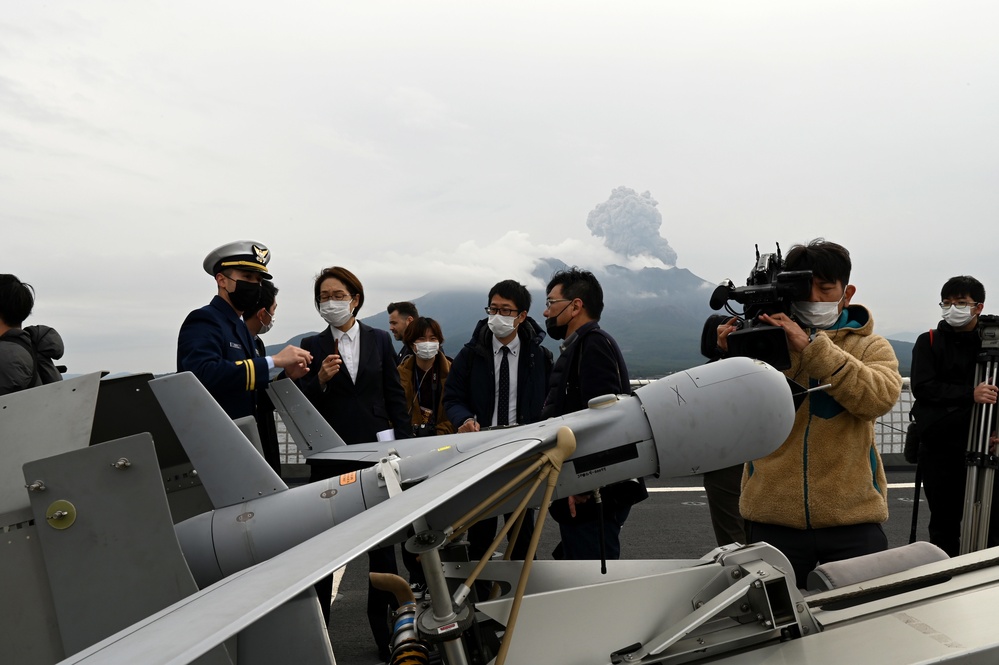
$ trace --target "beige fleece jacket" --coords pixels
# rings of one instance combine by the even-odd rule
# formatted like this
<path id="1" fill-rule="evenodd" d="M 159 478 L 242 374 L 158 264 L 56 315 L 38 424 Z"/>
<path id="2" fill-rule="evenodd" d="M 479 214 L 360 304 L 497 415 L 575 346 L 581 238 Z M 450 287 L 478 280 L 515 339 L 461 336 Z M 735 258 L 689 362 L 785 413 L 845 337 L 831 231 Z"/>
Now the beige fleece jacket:
<path id="1" fill-rule="evenodd" d="M 813 386 L 832 383 L 828 390 L 811 394 L 797 411 L 793 429 L 779 449 L 764 458 L 747 463 L 743 476 L 740 509 L 744 519 L 801 529 L 883 522 L 888 519 L 886 476 L 875 442 L 874 429 L 876 419 L 890 410 L 899 398 L 902 382 L 895 353 L 887 340 L 873 333 L 873 320 L 867 309 L 857 304 L 847 308 L 849 322 L 840 329 L 817 331 L 809 345 L 800 353 L 792 352 L 792 367 L 783 373 L 799 384 Z"/>

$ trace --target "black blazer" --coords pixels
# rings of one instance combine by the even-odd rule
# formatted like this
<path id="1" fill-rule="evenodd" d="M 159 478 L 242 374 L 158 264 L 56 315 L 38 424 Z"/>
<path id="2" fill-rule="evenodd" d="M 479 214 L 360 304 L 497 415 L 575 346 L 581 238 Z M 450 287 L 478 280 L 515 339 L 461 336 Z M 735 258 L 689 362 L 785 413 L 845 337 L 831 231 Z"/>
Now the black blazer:
<path id="1" fill-rule="evenodd" d="M 329 327 L 317 335 L 304 338 L 301 343 L 302 348 L 312 353 L 313 359 L 309 372 L 298 381 L 300 388 L 347 444 L 365 443 L 377 441 L 377 432 L 393 428 L 397 439 L 410 438 L 412 432 L 404 394 L 395 362 L 396 354 L 388 333 L 357 321 L 360 332 L 360 354 L 357 377 L 351 377 L 344 366 L 326 385 L 324 390 L 319 386 L 318 373 L 325 358 L 334 352 L 334 338 Z"/>

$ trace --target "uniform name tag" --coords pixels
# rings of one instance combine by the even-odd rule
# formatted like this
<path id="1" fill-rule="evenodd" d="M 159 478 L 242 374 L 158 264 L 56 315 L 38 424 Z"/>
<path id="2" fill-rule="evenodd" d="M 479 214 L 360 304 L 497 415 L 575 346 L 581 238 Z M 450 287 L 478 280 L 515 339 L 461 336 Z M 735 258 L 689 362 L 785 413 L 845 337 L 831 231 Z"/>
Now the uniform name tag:
<path id="1" fill-rule="evenodd" d="M 242 350 L 243 347 L 239 344 L 235 342 L 230 341 L 229 344 L 230 347 L 235 349 Z"/>

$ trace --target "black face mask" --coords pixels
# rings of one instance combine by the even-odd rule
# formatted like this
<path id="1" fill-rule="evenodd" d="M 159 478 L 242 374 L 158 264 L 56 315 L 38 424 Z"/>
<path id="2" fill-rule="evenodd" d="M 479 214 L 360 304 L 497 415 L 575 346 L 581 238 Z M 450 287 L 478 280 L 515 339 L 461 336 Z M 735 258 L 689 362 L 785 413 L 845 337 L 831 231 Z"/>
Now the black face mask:
<path id="1" fill-rule="evenodd" d="M 546 318 L 546 331 L 549 337 L 555 340 L 560 340 L 564 339 L 567 333 L 568 324 L 563 324 L 561 325 L 557 324 L 557 316 L 555 317 Z"/>
<path id="2" fill-rule="evenodd" d="M 555 340 L 561 340 L 565 338 L 567 333 L 568 324 L 558 324 L 557 319 L 572 303 L 570 302 L 564 306 L 562 310 L 557 314 L 555 316 L 546 318 L 545 323 L 546 327 L 546 331 L 549 337 Z"/>
<path id="3" fill-rule="evenodd" d="M 235 289 L 228 293 L 230 301 L 235 309 L 240 312 L 245 312 L 250 311 L 256 306 L 260 299 L 262 288 L 260 283 L 241 280 L 231 280 L 235 282 Z"/>

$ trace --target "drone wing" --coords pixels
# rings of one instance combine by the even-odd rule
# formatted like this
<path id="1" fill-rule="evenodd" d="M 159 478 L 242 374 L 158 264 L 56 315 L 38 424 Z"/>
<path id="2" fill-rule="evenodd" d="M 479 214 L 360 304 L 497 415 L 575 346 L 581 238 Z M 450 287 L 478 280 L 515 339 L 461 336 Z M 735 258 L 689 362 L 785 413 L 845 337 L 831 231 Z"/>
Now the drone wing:
<path id="1" fill-rule="evenodd" d="M 214 507 L 219 508 L 236 504 L 254 498 L 287 490 L 287 486 L 260 454 L 246 454 L 249 447 L 247 438 L 240 429 L 225 413 L 199 380 L 189 371 L 153 379 L 148 384 L 200 476 Z"/>
<path id="2" fill-rule="evenodd" d="M 188 663 L 282 605 L 313 584 L 413 522 L 417 518 L 446 502 L 504 466 L 552 443 L 543 438 L 525 438 L 491 447 L 373 507 L 357 518 L 348 520 L 273 558 L 230 576 L 67 659 L 62 663 L 111 664 L 143 662 L 151 665 Z"/>
<path id="3" fill-rule="evenodd" d="M 308 458 L 319 452 L 332 449 L 346 449 L 347 445 L 291 379 L 286 378 L 271 383 L 267 388 L 267 392 L 293 440 L 303 455 Z"/>

